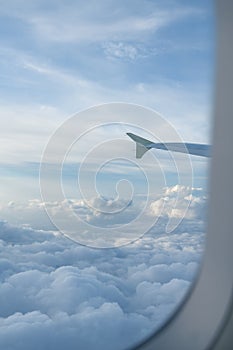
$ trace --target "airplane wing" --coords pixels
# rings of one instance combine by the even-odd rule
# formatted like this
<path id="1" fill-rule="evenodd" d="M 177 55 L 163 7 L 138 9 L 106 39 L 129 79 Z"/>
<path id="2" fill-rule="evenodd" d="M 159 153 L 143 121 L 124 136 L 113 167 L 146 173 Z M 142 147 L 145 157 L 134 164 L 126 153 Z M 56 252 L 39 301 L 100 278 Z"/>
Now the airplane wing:
<path id="1" fill-rule="evenodd" d="M 146 152 L 152 148 L 163 150 L 183 153 L 187 153 L 193 155 L 205 157 L 210 157 L 211 155 L 211 146 L 209 145 L 204 144 L 186 143 L 153 143 L 153 142 L 132 133 L 127 133 L 127 134 L 132 140 L 136 142 L 136 158 L 142 158 L 142 157 Z"/>

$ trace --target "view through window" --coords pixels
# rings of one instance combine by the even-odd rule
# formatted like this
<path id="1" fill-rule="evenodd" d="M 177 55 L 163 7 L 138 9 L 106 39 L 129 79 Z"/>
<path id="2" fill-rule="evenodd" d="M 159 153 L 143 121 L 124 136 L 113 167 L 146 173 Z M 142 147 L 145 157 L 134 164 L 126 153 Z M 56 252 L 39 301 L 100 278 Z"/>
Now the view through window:
<path id="1" fill-rule="evenodd" d="M 37 0 L 30 2 L 8 0 L 0 9 L 1 110 L 0 125 L 1 134 L 0 163 L 1 172 L 0 229 L 1 256 L 0 261 L 0 348 L 14 350 L 45 349 L 106 349 L 121 350 L 131 348 L 151 335 L 163 325 L 181 304 L 197 275 L 205 247 L 206 215 L 208 200 L 208 169 L 211 156 L 211 110 L 214 76 L 214 11 L 212 1 L 103 1 L 52 1 Z"/>

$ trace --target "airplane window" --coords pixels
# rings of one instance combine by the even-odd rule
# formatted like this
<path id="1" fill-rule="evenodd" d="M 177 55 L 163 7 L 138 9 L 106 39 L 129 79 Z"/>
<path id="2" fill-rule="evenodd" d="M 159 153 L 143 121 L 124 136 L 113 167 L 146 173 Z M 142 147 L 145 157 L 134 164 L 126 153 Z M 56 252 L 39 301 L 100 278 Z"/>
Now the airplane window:
<path id="1" fill-rule="evenodd" d="M 1 7 L 1 108 L 1 161 L 0 242 L 1 246 L 0 325 L 0 347 L 4 349 L 105 349 L 122 350 L 134 347 L 160 329 L 179 307 L 196 279 L 205 249 L 206 213 L 208 201 L 208 169 L 211 158 L 211 111 L 214 64 L 214 14 L 212 1 L 142 1 L 116 2 L 50 1 L 37 0 L 30 3 L 9 1 Z"/>

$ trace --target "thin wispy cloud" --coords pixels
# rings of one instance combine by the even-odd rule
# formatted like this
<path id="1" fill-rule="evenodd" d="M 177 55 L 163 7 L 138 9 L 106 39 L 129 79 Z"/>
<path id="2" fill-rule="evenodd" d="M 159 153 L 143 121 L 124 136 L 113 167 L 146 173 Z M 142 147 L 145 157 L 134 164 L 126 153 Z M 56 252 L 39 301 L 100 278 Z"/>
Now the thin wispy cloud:
<path id="1" fill-rule="evenodd" d="M 205 15 L 205 10 L 195 7 L 189 5 L 183 6 L 174 3 L 172 12 L 169 7 L 160 2 L 155 3 L 153 7 L 148 1 L 138 2 L 133 2 L 133 9 L 130 3 L 118 2 L 117 4 L 113 1 L 110 2 L 102 1 L 96 7 L 96 3 L 91 1 L 87 4 L 81 1 L 73 1 L 67 5 L 62 2 L 51 2 L 50 7 L 40 1 L 36 1 L 34 5 L 29 7 L 23 12 L 17 11 L 18 7 L 25 6 L 25 2 L 21 2 L 16 6 L 12 6 L 11 2 L 2 10 L 17 18 L 30 24 L 35 33 L 45 40 L 56 42 L 73 42 L 77 43 L 82 42 L 92 42 L 105 41 L 114 38 L 121 40 L 139 40 L 149 35 L 150 36 L 161 28 L 165 27 L 185 18 L 199 17 Z"/>

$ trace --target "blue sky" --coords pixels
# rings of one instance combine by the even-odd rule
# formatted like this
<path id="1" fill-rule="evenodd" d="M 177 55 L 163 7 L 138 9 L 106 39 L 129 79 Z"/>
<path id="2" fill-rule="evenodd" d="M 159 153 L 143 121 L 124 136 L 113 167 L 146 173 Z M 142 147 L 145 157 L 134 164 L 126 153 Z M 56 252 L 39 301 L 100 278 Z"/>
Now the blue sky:
<path id="1" fill-rule="evenodd" d="M 182 91 L 188 93 L 185 97 L 193 100 L 193 105 L 200 103 L 202 108 L 207 108 L 213 66 L 213 15 L 210 1 L 191 1 L 187 3 L 176 1 L 133 1 L 122 2 L 106 1 L 85 3 L 78 1 L 50 1 L 49 4 L 40 0 L 29 4 L 25 1 L 9 1 L 1 6 L 1 96 L 6 105 L 26 106 L 37 109 L 34 113 L 41 107 L 57 109 L 66 116 L 81 109 L 97 103 L 122 100 L 126 102 L 147 102 L 146 106 L 156 108 L 163 114 L 168 111 L 159 100 L 157 90 L 161 88 L 164 95 L 174 92 L 174 98 L 180 96 Z M 173 114 L 166 117 L 174 118 L 179 111 L 175 110 Z M 138 94 L 143 91 L 145 96 L 138 100 Z M 147 90 L 151 91 L 147 97 Z M 53 118 L 57 118 L 54 111 Z"/>
<path id="2" fill-rule="evenodd" d="M 126 132 L 134 132 L 153 140 L 210 143 L 212 102 L 214 79 L 215 22 L 212 1 L 112 0 L 91 1 L 68 0 L 9 0 L 1 3 L 0 10 L 0 247 L 1 254 L 0 269 L 0 347 L 15 350 L 38 348 L 38 344 L 46 350 L 50 348 L 62 349 L 65 343 L 71 349 L 81 348 L 90 349 L 109 349 L 122 350 L 147 336 L 161 326 L 181 301 L 196 275 L 204 248 L 206 207 L 207 203 L 208 161 L 199 157 L 184 158 L 161 151 L 150 151 L 140 160 L 135 160 L 135 144 L 126 136 Z M 41 158 L 45 161 L 42 165 L 41 188 L 38 180 Z M 63 236 L 59 229 L 71 238 Z"/>
<path id="3" fill-rule="evenodd" d="M 1 146 L 0 157 L 3 168 L 8 163 L 20 164 L 19 169 L 27 162 L 39 163 L 44 147 L 54 130 L 71 115 L 81 110 L 97 104 L 115 101 L 140 104 L 154 109 L 164 116 L 174 127 L 185 141 L 209 143 L 209 139 L 214 60 L 214 26 L 212 1 L 191 1 L 187 2 L 175 1 L 103 1 L 99 2 L 67 1 L 47 1 L 37 0 L 30 3 L 23 1 L 9 1 L 1 5 L 0 38 L 1 42 L 0 55 L 1 72 L 0 87 L 0 114 Z M 26 166 L 24 171 L 31 178 L 31 167 Z"/>

